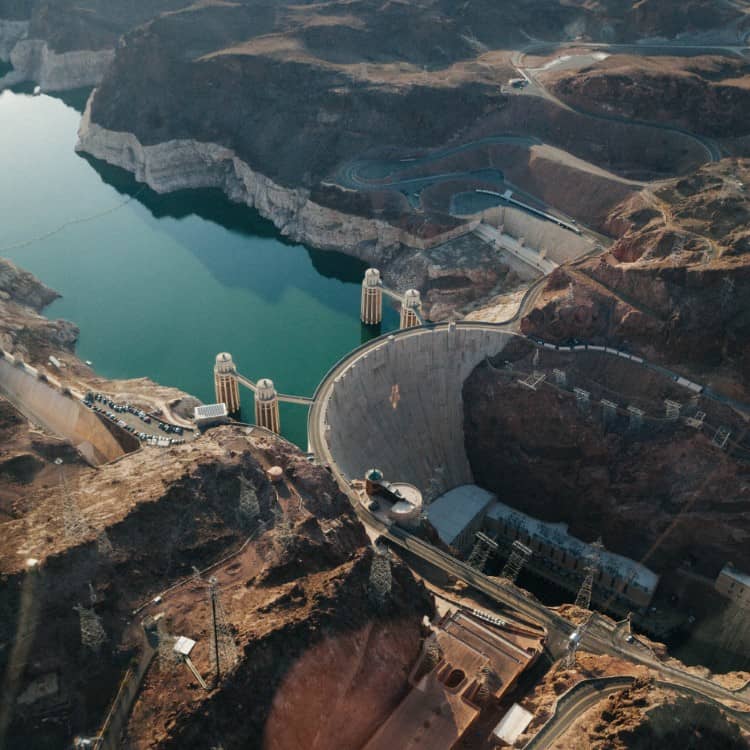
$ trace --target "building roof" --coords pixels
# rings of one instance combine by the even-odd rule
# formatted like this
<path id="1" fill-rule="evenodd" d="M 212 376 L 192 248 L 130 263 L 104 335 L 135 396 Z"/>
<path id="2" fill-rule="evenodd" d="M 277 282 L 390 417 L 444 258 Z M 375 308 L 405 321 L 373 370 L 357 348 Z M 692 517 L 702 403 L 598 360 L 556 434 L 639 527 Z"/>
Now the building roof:
<path id="1" fill-rule="evenodd" d="M 194 409 L 194 420 L 209 419 L 214 419 L 220 417 L 226 417 L 228 414 L 226 403 L 219 403 L 199 406 Z"/>
<path id="2" fill-rule="evenodd" d="M 513 705 L 498 724 L 493 731 L 493 736 L 511 745 L 515 742 L 518 737 L 524 732 L 533 718 L 533 714 L 515 702 Z"/>
<path id="3" fill-rule="evenodd" d="M 538 538 L 553 546 L 563 549 L 570 555 L 583 559 L 591 556 L 595 552 L 592 546 L 569 534 L 567 524 L 545 522 L 527 515 L 498 501 L 487 511 L 487 517 L 515 526 L 532 538 Z M 659 580 L 659 576 L 643 565 L 627 557 L 602 549 L 598 554 L 600 567 L 614 577 L 629 579 L 630 583 L 650 592 L 655 590 Z"/>
<path id="4" fill-rule="evenodd" d="M 427 508 L 428 518 L 442 540 L 449 544 L 453 542 L 477 515 L 483 512 L 496 498 L 493 494 L 476 485 L 467 484 L 455 488 L 435 499 Z"/>
<path id="5" fill-rule="evenodd" d="M 745 586 L 750 587 L 750 575 L 742 572 L 738 570 L 728 563 L 721 569 L 721 575 L 724 575 L 733 579 Z"/>

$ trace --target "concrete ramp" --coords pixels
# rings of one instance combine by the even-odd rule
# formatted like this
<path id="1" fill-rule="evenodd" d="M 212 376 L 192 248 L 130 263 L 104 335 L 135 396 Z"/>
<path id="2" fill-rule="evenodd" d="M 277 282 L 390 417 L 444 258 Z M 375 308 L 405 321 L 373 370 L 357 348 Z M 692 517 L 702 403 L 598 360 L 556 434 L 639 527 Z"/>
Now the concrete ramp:
<path id="1" fill-rule="evenodd" d="M 414 484 L 430 499 L 456 486 L 474 482 L 464 446 L 462 386 L 465 380 L 480 361 L 501 351 L 515 335 L 493 327 L 446 325 L 431 328 L 415 328 L 375 342 L 357 351 L 333 369 L 316 393 L 316 407 L 309 426 L 311 431 L 320 430 L 331 463 L 349 479 L 362 478 L 369 467 L 378 467 L 389 481 L 402 481 Z M 310 440 L 317 445 L 322 440 Z"/>
<path id="2" fill-rule="evenodd" d="M 6 398 L 25 416 L 48 431 L 69 440 L 90 464 L 99 465 L 116 459 L 138 448 L 137 441 L 124 431 L 121 440 L 117 436 L 118 427 L 106 425 L 97 415 L 75 399 L 64 394 L 40 378 L 35 370 L 22 363 L 3 357 L 0 361 L 0 394 Z"/>

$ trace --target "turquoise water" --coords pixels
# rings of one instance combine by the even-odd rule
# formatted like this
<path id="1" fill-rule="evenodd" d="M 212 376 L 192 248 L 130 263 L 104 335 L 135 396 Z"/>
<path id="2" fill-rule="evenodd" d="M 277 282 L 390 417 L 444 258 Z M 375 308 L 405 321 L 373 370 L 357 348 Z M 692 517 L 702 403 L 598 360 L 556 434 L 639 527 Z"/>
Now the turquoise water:
<path id="1" fill-rule="evenodd" d="M 61 98 L 31 96 L 7 91 L 0 93 L 0 255 L 29 270 L 64 296 L 45 311 L 49 317 L 70 319 L 80 327 L 79 357 L 92 360 L 97 373 L 109 378 L 147 377 L 182 389 L 207 402 L 213 401 L 212 367 L 216 352 L 231 351 L 241 372 L 251 378 L 271 377 L 281 392 L 310 395 L 333 361 L 374 334 L 358 322 L 360 285 L 365 265 L 342 254 L 315 251 L 283 240 L 271 224 L 249 209 L 227 202 L 218 191 L 189 191 L 161 196 L 136 183 L 129 174 L 73 152 L 84 97 L 80 92 Z M 306 408 L 282 404 L 283 435 L 306 447 Z M 72 219 L 98 217 L 69 227 L 24 246 L 12 246 L 53 231 Z M 398 327 L 397 313 L 386 310 L 383 331 Z M 243 415 L 251 421 L 252 395 L 243 392 Z"/>

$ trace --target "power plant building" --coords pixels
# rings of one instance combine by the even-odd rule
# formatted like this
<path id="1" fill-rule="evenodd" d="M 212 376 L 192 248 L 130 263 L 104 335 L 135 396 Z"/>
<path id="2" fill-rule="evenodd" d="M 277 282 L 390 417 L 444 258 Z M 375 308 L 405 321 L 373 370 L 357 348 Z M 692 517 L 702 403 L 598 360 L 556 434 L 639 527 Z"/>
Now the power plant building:
<path id="1" fill-rule="evenodd" d="M 594 582 L 595 591 L 605 591 L 604 597 L 600 594 L 598 598 L 612 598 L 629 608 L 643 609 L 649 605 L 659 582 L 659 576 L 643 565 L 626 557 L 605 550 L 597 551 L 590 545 L 569 534 L 567 525 L 563 523 L 549 523 L 534 518 L 497 501 L 487 512 L 485 519 L 485 531 L 509 547 L 517 539 L 534 552 L 527 565 L 535 572 L 573 591 L 577 590 L 584 574 L 584 568 L 594 555 L 598 555 L 597 572 Z"/>
<path id="2" fill-rule="evenodd" d="M 495 500 L 495 495 L 476 485 L 465 484 L 452 489 L 434 500 L 427 508 L 427 517 L 442 541 L 458 550 L 462 555 L 472 548 L 476 532 L 481 530 L 485 515 Z"/>

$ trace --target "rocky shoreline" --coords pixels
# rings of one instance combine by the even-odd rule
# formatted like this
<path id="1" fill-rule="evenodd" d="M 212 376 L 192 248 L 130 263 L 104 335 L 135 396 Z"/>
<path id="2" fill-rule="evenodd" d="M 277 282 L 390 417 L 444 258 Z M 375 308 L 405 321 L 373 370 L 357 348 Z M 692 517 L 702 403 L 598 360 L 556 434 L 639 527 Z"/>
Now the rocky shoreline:
<path id="1" fill-rule="evenodd" d="M 114 49 L 90 50 L 77 50 L 60 53 L 53 51 L 43 39 L 27 39 L 29 31 L 29 22 L 0 20 L 0 60 L 8 61 L 14 69 L 0 79 L 0 88 L 11 86 L 26 82 L 35 82 L 47 91 L 60 91 L 97 85 L 114 58 L 115 53 Z"/>
<path id="2" fill-rule="evenodd" d="M 283 236 L 322 249 L 340 251 L 368 262 L 381 262 L 390 258 L 401 245 L 415 246 L 419 241 L 403 230 L 383 221 L 346 214 L 312 202 L 309 191 L 302 188 L 286 188 L 255 171 L 229 148 L 216 144 L 183 139 L 145 146 L 131 133 L 112 131 L 91 121 L 91 104 L 96 93 L 95 89 L 89 100 L 81 122 L 77 150 L 133 173 L 138 181 L 144 182 L 156 192 L 163 193 L 184 189 L 220 188 L 230 199 L 254 208 L 265 218 L 271 220 Z"/>

